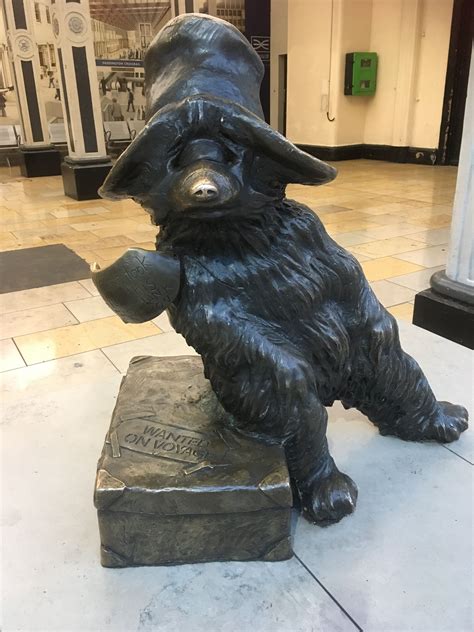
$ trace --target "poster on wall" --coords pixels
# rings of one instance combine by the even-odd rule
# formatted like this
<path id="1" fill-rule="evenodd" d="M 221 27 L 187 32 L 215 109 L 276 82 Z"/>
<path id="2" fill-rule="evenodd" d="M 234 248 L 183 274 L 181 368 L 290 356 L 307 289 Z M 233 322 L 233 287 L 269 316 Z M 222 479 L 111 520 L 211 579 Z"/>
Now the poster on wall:
<path id="1" fill-rule="evenodd" d="M 103 121 L 118 121 L 145 120 L 144 76 L 143 61 L 147 49 L 155 34 L 171 17 L 169 0 L 162 1 L 152 0 L 142 0 L 138 3 L 133 3 L 128 0 L 115 0 L 112 4 L 106 0 L 90 0 L 90 11 L 99 88 L 101 99 Z"/>

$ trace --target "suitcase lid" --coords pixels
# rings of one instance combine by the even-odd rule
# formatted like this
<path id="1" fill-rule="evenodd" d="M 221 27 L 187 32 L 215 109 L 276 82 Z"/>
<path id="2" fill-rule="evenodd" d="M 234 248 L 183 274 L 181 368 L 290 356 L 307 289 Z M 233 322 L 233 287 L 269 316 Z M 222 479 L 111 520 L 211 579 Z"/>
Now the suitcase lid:
<path id="1" fill-rule="evenodd" d="M 102 454 L 98 464 L 94 498 L 95 506 L 100 510 L 168 515 L 232 513 L 291 507 L 292 499 L 289 477 L 284 452 L 281 446 L 267 443 L 229 429 L 224 422 L 225 415 L 203 374 L 201 358 L 184 356 L 174 358 L 138 357 L 131 360 L 127 374 L 123 379 Z"/>

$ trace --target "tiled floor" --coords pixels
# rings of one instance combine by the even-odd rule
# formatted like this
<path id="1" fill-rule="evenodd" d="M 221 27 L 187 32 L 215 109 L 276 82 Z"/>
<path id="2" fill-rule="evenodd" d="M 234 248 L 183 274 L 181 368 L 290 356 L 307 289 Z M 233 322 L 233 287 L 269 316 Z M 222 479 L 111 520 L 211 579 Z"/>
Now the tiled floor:
<path id="1" fill-rule="evenodd" d="M 321 218 L 332 236 L 359 259 L 381 302 L 398 318 L 411 320 L 413 299 L 416 292 L 428 287 L 430 275 L 445 263 L 456 174 L 456 168 L 402 165 L 371 161 L 338 162 L 339 175 L 333 183 L 323 187 L 289 186 L 288 195 L 310 206 Z M 0 249 L 6 250 L 58 243 L 64 243 L 89 262 L 96 261 L 102 266 L 110 264 L 131 244 L 152 249 L 156 231 L 141 208 L 131 201 L 113 202 L 102 200 L 77 202 L 63 195 L 61 177 L 25 179 L 4 168 L 0 170 Z M 0 296 L 1 338 L 13 340 L 3 358 L 3 369 L 66 356 L 82 351 L 114 345 L 158 334 L 160 330 L 149 324 L 123 327 L 97 295 L 92 284 L 75 282 Z"/>
<path id="2" fill-rule="evenodd" d="M 472 483 L 472 430 L 451 446 L 412 444 L 377 435 L 376 429 L 357 411 L 344 411 L 338 404 L 329 410 L 329 440 L 338 464 L 359 483 L 359 503 L 355 514 L 329 529 L 320 529 L 295 518 L 295 559 L 282 563 L 215 564 L 164 568 L 105 570 L 98 563 L 98 530 L 91 496 L 96 463 L 121 378 L 133 355 L 174 355 L 194 353 L 171 328 L 165 315 L 143 325 L 124 325 L 105 305 L 89 280 L 0 295 L 0 337 L 3 433 L 2 463 L 3 471 L 3 629 L 23 631 L 73 631 L 158 630 L 288 632 L 363 630 L 374 632 L 467 632 L 472 629 Z M 472 410 L 472 352 L 409 324 L 414 293 L 428 286 L 430 275 L 445 262 L 456 169 L 356 161 L 337 164 L 339 176 L 333 184 L 321 188 L 289 187 L 289 195 L 307 204 L 318 213 L 331 234 L 360 260 L 377 296 L 400 321 L 403 346 L 422 365 L 438 397 L 463 404 Z M 129 244 L 152 248 L 155 231 L 140 208 L 131 202 L 112 203 L 101 200 L 79 203 L 63 196 L 60 177 L 25 180 L 3 170 L 0 174 L 0 250 L 64 242 L 90 262 L 111 263 Z"/>

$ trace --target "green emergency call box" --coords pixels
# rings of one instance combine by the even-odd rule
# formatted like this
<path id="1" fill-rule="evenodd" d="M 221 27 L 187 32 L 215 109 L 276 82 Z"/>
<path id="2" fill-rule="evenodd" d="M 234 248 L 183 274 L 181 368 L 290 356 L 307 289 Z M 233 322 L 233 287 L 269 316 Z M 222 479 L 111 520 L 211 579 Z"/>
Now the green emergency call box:
<path id="1" fill-rule="evenodd" d="M 345 95 L 361 96 L 375 94 L 376 85 L 378 57 L 376 52 L 353 52 L 346 54 L 344 92 Z"/>

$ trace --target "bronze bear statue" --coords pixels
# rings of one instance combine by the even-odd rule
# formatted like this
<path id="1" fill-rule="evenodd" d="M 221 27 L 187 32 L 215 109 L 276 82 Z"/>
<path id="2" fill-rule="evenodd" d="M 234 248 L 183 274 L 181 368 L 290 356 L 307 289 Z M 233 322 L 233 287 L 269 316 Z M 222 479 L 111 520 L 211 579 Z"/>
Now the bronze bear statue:
<path id="1" fill-rule="evenodd" d="M 354 511 L 357 497 L 357 485 L 337 468 L 329 452 L 326 438 L 327 408 L 336 400 L 362 411 L 381 431 L 407 440 L 451 442 L 467 428 L 467 411 L 461 406 L 437 401 L 419 365 L 401 349 L 396 321 L 377 300 L 355 258 L 332 240 L 313 211 L 301 204 L 285 198 L 285 188 L 290 182 L 317 186 L 335 178 L 336 169 L 299 150 L 264 122 L 259 101 L 259 88 L 263 73 L 262 62 L 238 30 L 222 20 L 194 14 L 173 19 L 157 36 L 149 48 L 145 62 L 148 123 L 115 164 L 100 192 L 111 199 L 130 197 L 141 204 L 160 228 L 155 253 L 133 248 L 109 268 L 94 271 L 93 278 L 106 301 L 129 323 L 152 319 L 167 307 L 172 325 L 202 357 L 205 373 L 224 409 L 230 413 L 237 428 L 283 443 L 291 476 L 306 519 L 325 526 Z"/>

